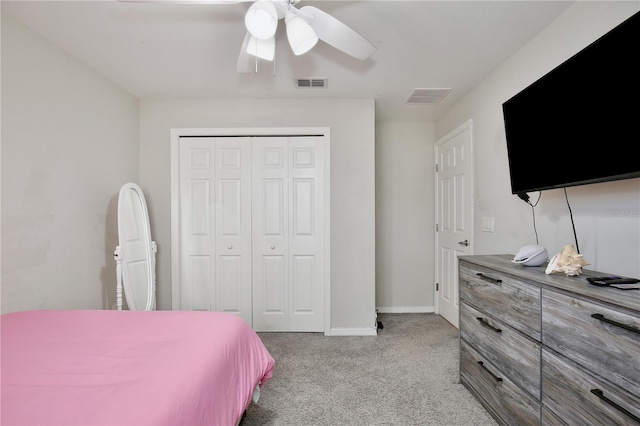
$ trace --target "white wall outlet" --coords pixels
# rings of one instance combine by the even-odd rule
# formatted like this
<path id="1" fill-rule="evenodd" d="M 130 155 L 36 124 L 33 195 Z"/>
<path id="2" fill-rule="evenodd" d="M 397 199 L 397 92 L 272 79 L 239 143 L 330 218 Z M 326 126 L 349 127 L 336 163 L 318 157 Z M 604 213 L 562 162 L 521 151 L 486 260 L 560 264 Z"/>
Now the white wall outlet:
<path id="1" fill-rule="evenodd" d="M 482 220 L 482 231 L 487 232 L 493 232 L 494 230 L 494 217 L 483 217 Z"/>

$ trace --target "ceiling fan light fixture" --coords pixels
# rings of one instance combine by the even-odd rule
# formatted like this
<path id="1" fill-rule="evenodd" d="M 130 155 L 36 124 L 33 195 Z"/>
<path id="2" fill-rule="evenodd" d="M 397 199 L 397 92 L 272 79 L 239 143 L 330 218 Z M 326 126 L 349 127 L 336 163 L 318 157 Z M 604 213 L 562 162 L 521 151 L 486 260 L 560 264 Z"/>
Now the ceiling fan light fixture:
<path id="1" fill-rule="evenodd" d="M 285 16 L 285 21 L 287 33 L 287 37 L 292 50 L 295 55 L 301 55 L 307 52 L 317 44 L 318 40 L 318 36 L 309 24 L 302 18 L 296 15 L 292 12 L 287 12 Z"/>
<path id="2" fill-rule="evenodd" d="M 267 39 L 259 39 L 253 36 L 251 36 L 249 41 L 247 45 L 247 53 L 253 56 L 269 61 L 273 61 L 275 56 L 275 36 Z"/>
<path id="3" fill-rule="evenodd" d="M 274 4 L 268 0 L 258 0 L 251 5 L 245 16 L 245 26 L 252 36 L 262 40 L 272 38 L 276 33 L 278 21 L 278 13 Z"/>

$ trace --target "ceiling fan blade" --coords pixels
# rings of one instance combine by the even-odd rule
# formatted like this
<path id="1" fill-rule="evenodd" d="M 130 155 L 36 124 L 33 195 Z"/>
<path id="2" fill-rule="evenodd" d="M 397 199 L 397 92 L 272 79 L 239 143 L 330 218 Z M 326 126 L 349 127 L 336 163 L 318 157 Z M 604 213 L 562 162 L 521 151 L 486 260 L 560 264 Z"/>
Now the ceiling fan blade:
<path id="1" fill-rule="evenodd" d="M 238 58 L 237 65 L 237 73 L 249 73 L 255 71 L 255 65 L 257 60 L 255 56 L 250 55 L 248 52 L 248 45 L 251 38 L 251 33 L 247 32 L 243 41 Z"/>
<path id="2" fill-rule="evenodd" d="M 247 48 L 247 53 L 252 56 L 269 61 L 273 61 L 275 57 L 275 49 L 276 45 L 275 40 L 275 36 L 268 39 L 258 39 L 252 36 L 249 41 Z"/>
<path id="3" fill-rule="evenodd" d="M 300 14 L 310 25 L 316 33 L 319 39 L 351 56 L 361 60 L 365 60 L 375 53 L 376 47 L 358 33 L 343 23 L 327 13 L 313 6 L 306 6 L 299 9 Z M 291 8 L 295 11 L 297 9 Z"/>

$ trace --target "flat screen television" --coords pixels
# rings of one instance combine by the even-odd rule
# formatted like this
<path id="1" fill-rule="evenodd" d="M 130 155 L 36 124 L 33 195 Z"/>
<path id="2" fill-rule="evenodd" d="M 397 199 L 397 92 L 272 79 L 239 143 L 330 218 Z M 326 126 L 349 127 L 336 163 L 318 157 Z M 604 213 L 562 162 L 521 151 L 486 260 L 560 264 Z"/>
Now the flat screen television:
<path id="1" fill-rule="evenodd" d="M 609 181 L 640 177 L 640 156 L 636 153 L 640 143 L 640 48 L 640 12 L 638 12 L 523 90 L 502 104 L 512 193 L 515 194 Z"/>

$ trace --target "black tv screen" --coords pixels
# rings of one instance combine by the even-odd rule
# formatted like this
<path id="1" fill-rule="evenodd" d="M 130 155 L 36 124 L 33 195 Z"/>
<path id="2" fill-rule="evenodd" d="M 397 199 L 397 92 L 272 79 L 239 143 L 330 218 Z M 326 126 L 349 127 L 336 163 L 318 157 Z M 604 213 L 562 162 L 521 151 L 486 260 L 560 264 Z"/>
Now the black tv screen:
<path id="1" fill-rule="evenodd" d="M 636 153 L 640 142 L 640 13 L 638 12 L 547 74 L 502 104 L 504 119 L 512 194 L 601 182 L 640 177 L 640 157 Z"/>

